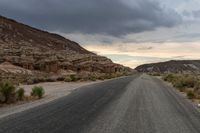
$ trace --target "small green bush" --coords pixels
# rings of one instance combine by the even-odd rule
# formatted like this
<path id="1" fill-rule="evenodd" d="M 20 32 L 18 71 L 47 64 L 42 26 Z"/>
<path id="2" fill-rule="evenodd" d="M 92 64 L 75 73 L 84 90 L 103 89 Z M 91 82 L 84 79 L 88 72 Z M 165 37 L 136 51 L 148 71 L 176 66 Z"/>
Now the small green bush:
<path id="1" fill-rule="evenodd" d="M 15 92 L 16 88 L 15 87 L 12 83 L 8 81 L 3 81 L 5 82 L 1 82 L 0 85 L 0 91 L 1 95 L 5 98 L 2 98 L 5 100 L 1 101 L 5 103 L 13 101 L 15 98 Z"/>
<path id="2" fill-rule="evenodd" d="M 94 81 L 96 81 L 96 77 L 95 76 L 91 76 L 90 75 L 89 80 Z"/>
<path id="3" fill-rule="evenodd" d="M 71 74 L 73 75 L 70 75 L 71 81 L 78 81 L 79 79 L 75 74 Z"/>
<path id="4" fill-rule="evenodd" d="M 177 79 L 172 82 L 173 86 L 179 89 L 179 90 L 183 90 L 185 87 L 184 83 L 182 79 Z"/>
<path id="5" fill-rule="evenodd" d="M 38 86 L 34 86 L 32 89 L 31 96 L 38 97 L 39 99 L 42 98 L 45 92 L 43 88 L 44 87 Z"/>
<path id="6" fill-rule="evenodd" d="M 190 100 L 191 99 L 195 98 L 195 96 L 194 92 L 190 90 L 190 91 L 187 92 L 187 96 Z"/>
<path id="7" fill-rule="evenodd" d="M 198 81 L 196 77 L 191 75 L 183 75 L 181 78 L 183 86 L 185 87 L 192 88 L 196 86 L 194 85 L 196 85 Z"/>
<path id="8" fill-rule="evenodd" d="M 163 76 L 163 78 L 165 81 L 172 82 L 172 83 L 176 81 L 177 79 L 177 75 L 173 74 L 167 74 Z"/>
<path id="9" fill-rule="evenodd" d="M 71 76 L 66 76 L 64 80 L 66 82 L 71 82 L 72 81 L 70 77 Z"/>
<path id="10" fill-rule="evenodd" d="M 80 79 L 77 75 L 73 74 L 66 76 L 64 81 L 67 82 L 74 82 L 80 80 Z"/>
<path id="11" fill-rule="evenodd" d="M 25 93 L 25 92 L 24 88 L 20 88 L 16 91 L 17 97 L 18 100 L 23 100 Z"/>

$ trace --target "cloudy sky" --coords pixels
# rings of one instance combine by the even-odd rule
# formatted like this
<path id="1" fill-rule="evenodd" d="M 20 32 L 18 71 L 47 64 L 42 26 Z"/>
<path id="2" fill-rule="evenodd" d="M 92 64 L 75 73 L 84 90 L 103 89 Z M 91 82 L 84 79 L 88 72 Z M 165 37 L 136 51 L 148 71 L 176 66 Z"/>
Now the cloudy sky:
<path id="1" fill-rule="evenodd" d="M 68 38 L 78 42 L 84 47 L 100 55 L 106 56 L 110 58 L 115 62 L 129 66 L 133 68 L 140 64 L 170 60 L 187 59 L 200 59 L 200 0 L 0 0 L 0 14 L 2 15 L 30 25 L 39 28 L 52 32 L 60 34 Z"/>

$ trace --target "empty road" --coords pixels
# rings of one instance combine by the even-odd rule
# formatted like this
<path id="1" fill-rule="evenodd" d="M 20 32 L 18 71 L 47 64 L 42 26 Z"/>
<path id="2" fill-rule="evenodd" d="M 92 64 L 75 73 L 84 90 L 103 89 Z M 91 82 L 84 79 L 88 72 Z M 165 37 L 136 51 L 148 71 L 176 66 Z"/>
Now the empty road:
<path id="1" fill-rule="evenodd" d="M 67 96 L 54 101 L 23 112 L 0 119 L 0 133 L 200 133 L 200 113 L 183 97 L 159 79 L 143 74 L 138 74 L 133 76 L 115 79 L 83 87 L 74 91 L 74 92 Z"/>

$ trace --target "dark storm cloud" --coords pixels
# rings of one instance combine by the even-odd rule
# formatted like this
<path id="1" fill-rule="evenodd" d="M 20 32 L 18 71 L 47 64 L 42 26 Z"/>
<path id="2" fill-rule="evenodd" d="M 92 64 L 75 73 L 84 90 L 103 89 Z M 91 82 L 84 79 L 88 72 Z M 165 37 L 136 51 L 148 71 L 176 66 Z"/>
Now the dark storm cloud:
<path id="1" fill-rule="evenodd" d="M 5 16 L 11 17 L 18 20 L 36 27 L 48 30 L 55 31 L 59 31 L 65 33 L 72 33 L 76 32 L 84 34 L 106 34 L 114 36 L 118 36 L 125 35 L 131 33 L 136 33 L 146 31 L 153 30 L 158 27 L 172 27 L 181 22 L 181 18 L 175 11 L 163 8 L 157 2 L 153 2 L 149 0 L 133 0 L 130 4 L 125 2 L 127 0 L 63 0 L 0 0 L 0 13 Z"/>
<path id="2" fill-rule="evenodd" d="M 195 10 L 197 11 L 193 11 L 192 13 L 194 17 L 199 18 L 200 18 L 200 10 Z"/>
<path id="3" fill-rule="evenodd" d="M 191 15 L 191 12 L 184 10 L 182 13 L 183 16 L 187 17 L 191 17 L 192 13 Z"/>

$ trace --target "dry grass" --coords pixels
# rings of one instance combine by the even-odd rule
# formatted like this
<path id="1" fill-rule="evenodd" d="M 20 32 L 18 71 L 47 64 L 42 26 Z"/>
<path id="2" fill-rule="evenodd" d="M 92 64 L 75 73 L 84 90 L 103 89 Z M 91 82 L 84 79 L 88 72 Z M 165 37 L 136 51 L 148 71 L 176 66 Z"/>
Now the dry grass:
<path id="1" fill-rule="evenodd" d="M 165 74 L 164 76 L 163 74 L 163 79 L 168 82 L 172 83 L 172 85 L 180 91 L 186 93 L 187 97 L 190 99 L 200 99 L 200 77 L 198 75 L 192 74 Z"/>

